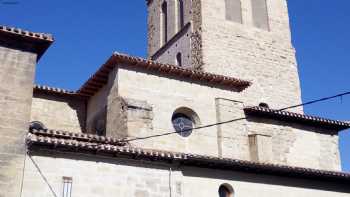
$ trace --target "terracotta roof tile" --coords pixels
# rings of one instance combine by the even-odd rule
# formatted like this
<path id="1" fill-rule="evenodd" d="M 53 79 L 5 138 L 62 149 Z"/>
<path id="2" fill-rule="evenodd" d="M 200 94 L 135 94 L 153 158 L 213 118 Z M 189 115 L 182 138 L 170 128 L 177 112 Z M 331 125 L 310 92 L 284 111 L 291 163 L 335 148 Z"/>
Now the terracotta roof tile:
<path id="1" fill-rule="evenodd" d="M 93 75 L 89 79 L 77 92 L 77 93 L 88 96 L 93 96 L 101 87 L 107 83 L 108 75 L 114 67 L 116 65 L 130 68 L 135 69 L 156 72 L 161 74 L 179 78 L 193 82 L 199 82 L 217 86 L 223 86 L 227 88 L 240 91 L 246 88 L 251 85 L 251 82 L 243 80 L 225 76 L 204 72 L 187 69 L 172 65 L 167 64 L 163 64 L 142 58 L 129 56 L 124 54 L 114 53 L 105 64 L 101 66 L 99 70 Z"/>
<path id="2" fill-rule="evenodd" d="M 345 183 L 350 183 L 350 174 L 341 172 L 329 171 L 280 165 L 239 160 L 192 154 L 179 153 L 166 151 L 137 148 L 128 146 L 123 139 L 104 138 L 99 136 L 82 134 L 57 131 L 47 130 L 38 131 L 34 130 L 29 132 L 26 140 L 29 148 L 32 151 L 43 148 L 61 149 L 69 152 L 100 153 L 105 156 L 108 155 L 124 158 L 124 157 L 141 160 L 172 162 L 178 162 L 184 165 L 201 167 L 226 170 L 241 171 L 249 173 L 263 174 L 310 179 L 338 182 Z"/>
<path id="3" fill-rule="evenodd" d="M 18 28 L 1 25 L 0 26 L 0 40 L 4 41 L 8 44 L 12 42 L 12 45 L 19 45 L 25 43 L 23 42 L 30 43 L 33 45 L 32 47 L 38 55 L 38 59 L 39 59 L 51 44 L 54 40 L 51 34 L 42 33 L 38 33 L 24 30 Z"/>
<path id="4" fill-rule="evenodd" d="M 40 85 L 36 84 L 33 89 L 35 90 L 33 91 L 37 91 L 50 93 L 65 94 L 70 95 L 74 95 L 77 93 L 74 91 L 72 91 L 59 88 L 46 86 L 47 85 Z"/>
<path id="5" fill-rule="evenodd" d="M 320 127 L 331 129 L 338 131 L 350 128 L 350 123 L 342 121 L 337 120 L 333 120 L 319 117 L 301 114 L 285 111 L 276 110 L 262 107 L 255 106 L 253 107 L 246 107 L 244 110 L 247 115 L 263 117 L 275 119 L 288 122 L 292 122 L 309 125 L 311 126 Z"/>
<path id="6" fill-rule="evenodd" d="M 8 33 L 18 35 L 24 37 L 29 37 L 35 39 L 43 40 L 53 42 L 51 41 L 55 41 L 54 40 L 51 34 L 42 33 L 38 33 L 29 31 L 23 30 L 19 28 L 12 27 L 0 25 L 0 32 Z"/>

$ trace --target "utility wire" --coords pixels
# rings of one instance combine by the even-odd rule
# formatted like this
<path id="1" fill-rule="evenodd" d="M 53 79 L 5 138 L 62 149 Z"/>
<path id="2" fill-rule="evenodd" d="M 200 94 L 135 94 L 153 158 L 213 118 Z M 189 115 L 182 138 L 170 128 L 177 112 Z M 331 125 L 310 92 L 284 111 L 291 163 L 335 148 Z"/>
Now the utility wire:
<path id="1" fill-rule="evenodd" d="M 125 140 L 123 141 L 126 142 L 130 142 L 134 141 L 143 140 L 160 137 L 167 136 L 180 133 L 191 131 L 194 131 L 202 129 L 216 126 L 230 123 L 247 119 L 246 117 L 242 117 L 240 118 L 234 119 L 226 121 L 220 122 L 215 123 L 202 126 L 193 128 L 191 129 L 186 129 L 180 132 L 177 131 L 173 132 L 169 132 L 161 134 L 152 135 L 143 137 L 137 137 Z M 346 92 L 332 96 L 310 101 L 308 102 L 283 108 L 276 110 L 277 111 L 282 111 L 295 108 L 309 105 L 333 99 L 340 97 L 342 98 L 343 96 L 350 95 L 350 91 L 348 92 Z"/>

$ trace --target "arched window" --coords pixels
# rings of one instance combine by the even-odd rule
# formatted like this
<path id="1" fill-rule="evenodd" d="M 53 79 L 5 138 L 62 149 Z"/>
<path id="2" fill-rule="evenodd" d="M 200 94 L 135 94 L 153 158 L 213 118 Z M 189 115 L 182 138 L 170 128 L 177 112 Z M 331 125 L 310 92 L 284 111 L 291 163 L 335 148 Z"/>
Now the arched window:
<path id="1" fill-rule="evenodd" d="M 220 186 L 218 191 L 219 193 L 219 197 L 233 197 L 233 192 L 234 192 L 232 187 L 231 186 L 227 184 L 224 184 Z"/>
<path id="2" fill-rule="evenodd" d="M 164 1 L 161 6 L 161 26 L 162 32 L 161 32 L 163 44 L 167 43 L 168 39 L 168 6 L 166 1 Z"/>
<path id="3" fill-rule="evenodd" d="M 268 108 L 269 108 L 269 105 L 267 103 L 263 103 L 263 102 L 259 104 L 259 107 Z"/>
<path id="4" fill-rule="evenodd" d="M 178 14 L 177 12 L 178 24 L 178 30 L 181 30 L 184 26 L 184 5 L 183 0 L 177 0 L 177 6 Z"/>
<path id="5" fill-rule="evenodd" d="M 30 130 L 44 130 L 48 129 L 46 127 L 42 122 L 38 121 L 33 121 L 31 122 L 29 128 L 30 126 Z"/>
<path id="6" fill-rule="evenodd" d="M 242 13 L 241 0 L 225 0 L 226 19 L 227 20 L 239 23 L 242 23 Z"/>
<path id="7" fill-rule="evenodd" d="M 177 53 L 176 58 L 176 65 L 182 67 L 182 54 L 181 53 Z"/>
<path id="8" fill-rule="evenodd" d="M 251 0 L 252 2 L 252 10 L 254 26 L 265 30 L 269 30 L 269 20 L 268 13 L 267 4 L 266 0 Z"/>

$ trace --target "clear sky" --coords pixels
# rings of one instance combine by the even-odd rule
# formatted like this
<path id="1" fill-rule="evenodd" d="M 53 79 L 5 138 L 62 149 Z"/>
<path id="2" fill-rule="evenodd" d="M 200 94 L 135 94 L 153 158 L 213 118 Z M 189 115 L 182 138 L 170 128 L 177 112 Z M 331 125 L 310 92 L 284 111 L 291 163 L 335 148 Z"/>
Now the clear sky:
<path id="1" fill-rule="evenodd" d="M 115 51 L 146 57 L 147 21 L 145 0 L 130 0 L 126 1 L 116 0 L 49 0 L 0 0 L 0 23 L 5 25 L 14 26 L 33 31 L 53 33 L 56 41 L 42 58 L 37 68 L 36 83 L 75 90 Z M 350 38 L 350 14 L 349 10 L 350 0 L 323 1 L 317 0 L 290 0 L 289 6 L 293 38 L 293 43 L 296 49 L 303 96 L 303 100 L 307 101 L 331 95 L 350 90 Z M 305 108 L 306 113 L 335 119 L 350 120 L 350 96 L 310 106 Z M 340 143 L 344 171 L 350 171 L 350 130 L 340 133 Z"/>

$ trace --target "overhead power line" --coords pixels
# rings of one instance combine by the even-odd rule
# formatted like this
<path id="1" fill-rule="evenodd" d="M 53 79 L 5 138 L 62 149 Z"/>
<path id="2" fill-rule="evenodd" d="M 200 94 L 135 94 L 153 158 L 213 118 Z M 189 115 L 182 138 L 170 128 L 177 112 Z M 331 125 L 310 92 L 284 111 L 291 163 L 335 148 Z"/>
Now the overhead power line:
<path id="1" fill-rule="evenodd" d="M 240 118 L 234 119 L 226 121 L 220 122 L 215 123 L 197 127 L 190 129 L 186 129 L 180 132 L 174 131 L 176 132 L 170 132 L 159 134 L 142 137 L 137 137 L 125 140 L 123 141 L 126 142 L 130 142 L 134 141 L 143 140 L 160 137 L 167 136 L 180 133 L 191 131 L 197 131 L 202 129 L 216 126 L 230 123 L 247 119 L 246 117 L 242 117 Z M 309 105 L 325 101 L 341 97 L 342 98 L 343 96 L 350 95 L 350 91 L 348 92 L 346 92 L 332 96 L 310 101 L 296 105 L 294 105 L 276 110 L 277 111 L 282 111 L 295 108 Z"/>

